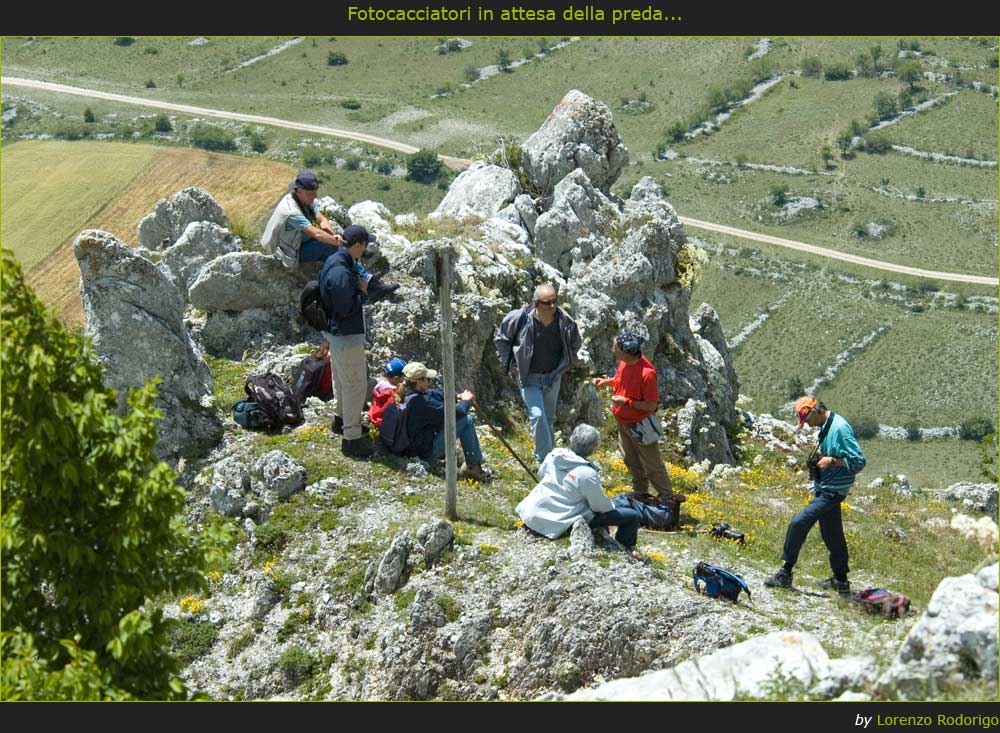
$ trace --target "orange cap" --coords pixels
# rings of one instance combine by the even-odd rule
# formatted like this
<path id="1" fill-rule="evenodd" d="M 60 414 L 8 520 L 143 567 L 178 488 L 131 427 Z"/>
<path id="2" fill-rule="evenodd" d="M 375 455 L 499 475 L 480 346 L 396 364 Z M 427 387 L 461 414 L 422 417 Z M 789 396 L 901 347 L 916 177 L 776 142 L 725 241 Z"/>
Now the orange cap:
<path id="1" fill-rule="evenodd" d="M 812 410 L 818 405 L 817 401 L 814 397 L 806 395 L 797 399 L 794 406 L 795 414 L 799 421 L 796 429 L 801 429 L 805 423 L 805 419 Z"/>

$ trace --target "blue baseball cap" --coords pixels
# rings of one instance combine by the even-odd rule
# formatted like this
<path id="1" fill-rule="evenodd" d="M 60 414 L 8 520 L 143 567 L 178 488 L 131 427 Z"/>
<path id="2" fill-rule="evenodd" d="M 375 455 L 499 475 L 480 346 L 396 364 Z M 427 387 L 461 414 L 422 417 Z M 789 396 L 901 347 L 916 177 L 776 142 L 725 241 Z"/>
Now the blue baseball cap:
<path id="1" fill-rule="evenodd" d="M 303 171 L 298 174 L 295 180 L 288 187 L 289 190 L 300 189 L 314 191 L 318 189 L 318 180 L 314 173 L 307 171 Z"/>
<path id="2" fill-rule="evenodd" d="M 397 377 L 403 375 L 403 371 L 407 364 L 407 362 L 400 358 L 398 357 L 391 359 L 384 369 L 384 374 L 387 376 L 392 376 Z"/>

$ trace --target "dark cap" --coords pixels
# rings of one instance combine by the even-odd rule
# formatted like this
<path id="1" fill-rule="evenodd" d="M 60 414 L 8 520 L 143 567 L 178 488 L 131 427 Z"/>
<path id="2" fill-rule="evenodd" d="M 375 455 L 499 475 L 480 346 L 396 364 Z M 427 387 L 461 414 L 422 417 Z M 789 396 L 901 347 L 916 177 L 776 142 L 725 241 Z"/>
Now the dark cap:
<path id="1" fill-rule="evenodd" d="M 307 171 L 303 171 L 298 174 L 294 182 L 288 185 L 289 190 L 302 189 L 313 191 L 318 190 L 318 180 L 314 173 Z"/>
<path id="2" fill-rule="evenodd" d="M 376 242 L 377 238 L 363 227 L 359 225 L 350 225 L 345 228 L 341 235 L 344 244 L 349 247 L 361 242 L 372 243 Z"/>

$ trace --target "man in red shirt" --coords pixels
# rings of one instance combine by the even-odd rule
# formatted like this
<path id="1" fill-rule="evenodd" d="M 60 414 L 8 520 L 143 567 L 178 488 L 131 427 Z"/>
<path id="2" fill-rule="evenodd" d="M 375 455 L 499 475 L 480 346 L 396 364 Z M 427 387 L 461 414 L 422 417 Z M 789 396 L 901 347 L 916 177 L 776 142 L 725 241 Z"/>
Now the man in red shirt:
<path id="1" fill-rule="evenodd" d="M 656 369 L 641 353 L 642 338 L 634 333 L 623 331 L 611 341 L 612 354 L 620 361 L 614 378 L 593 378 L 594 387 L 613 387 L 612 410 L 618 424 L 619 445 L 631 477 L 635 497 L 641 500 L 651 498 L 647 489 L 652 482 L 660 502 L 674 506 L 676 516 L 677 505 L 686 499 L 685 495 L 673 493 L 670 479 L 665 467 L 658 442 L 644 444 L 633 432 L 635 425 L 656 411 L 658 404 L 658 381 Z"/>

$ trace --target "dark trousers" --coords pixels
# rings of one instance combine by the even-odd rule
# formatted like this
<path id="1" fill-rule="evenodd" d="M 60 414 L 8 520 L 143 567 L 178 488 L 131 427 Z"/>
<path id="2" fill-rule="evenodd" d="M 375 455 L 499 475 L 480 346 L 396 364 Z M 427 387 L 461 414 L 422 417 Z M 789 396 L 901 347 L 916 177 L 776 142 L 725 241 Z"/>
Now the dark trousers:
<path id="1" fill-rule="evenodd" d="M 787 530 L 783 551 L 782 559 L 789 568 L 795 564 L 802 546 L 813 525 L 819 522 L 821 536 L 829 552 L 829 562 L 835 576 L 844 577 L 849 572 L 848 551 L 842 523 L 841 502 L 846 498 L 842 495 L 830 492 L 821 492 L 812 499 L 809 504 L 793 517 Z"/>
<path id="2" fill-rule="evenodd" d="M 596 513 L 588 525 L 592 528 L 598 528 L 612 526 L 618 526 L 615 539 L 629 549 L 633 549 L 637 542 L 638 531 L 640 526 L 641 516 L 637 510 L 630 508 L 616 508 L 606 512 Z"/>

